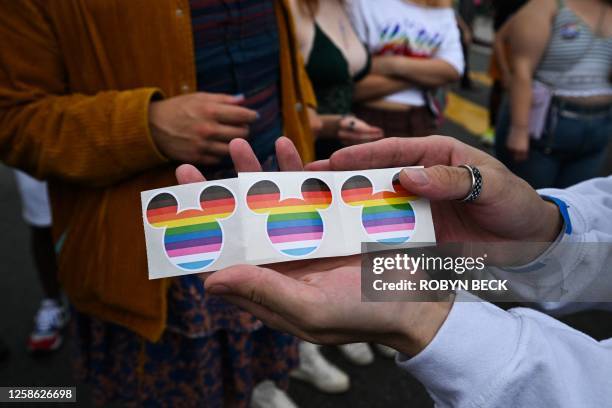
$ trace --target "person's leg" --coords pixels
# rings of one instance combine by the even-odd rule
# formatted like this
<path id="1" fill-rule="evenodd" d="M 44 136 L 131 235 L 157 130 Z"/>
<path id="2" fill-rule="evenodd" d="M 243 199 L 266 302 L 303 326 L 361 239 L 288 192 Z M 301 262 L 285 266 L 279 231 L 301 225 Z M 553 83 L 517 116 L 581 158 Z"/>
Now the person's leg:
<path id="1" fill-rule="evenodd" d="M 54 246 L 51 231 L 51 214 L 46 183 L 37 180 L 20 171 L 16 171 L 16 180 L 20 192 L 22 204 L 22 211 L 24 219 L 30 227 L 31 239 L 31 246 L 33 254 L 35 266 L 46 298 L 55 300 L 59 300 L 60 296 L 60 288 L 57 276 L 57 265 Z"/>
<path id="2" fill-rule="evenodd" d="M 56 300 L 59 304 L 61 295 L 61 290 L 57 274 L 57 264 L 55 251 L 50 227 L 40 227 L 32 226 L 30 230 L 31 232 L 31 242 L 34 259 L 35 264 L 42 287 L 46 298 Z"/>
<path id="3" fill-rule="evenodd" d="M 30 226 L 31 246 L 35 266 L 43 290 L 44 296 L 36 315 L 34 328 L 28 340 L 27 347 L 31 352 L 46 352 L 54 350 L 61 346 L 63 339 L 61 333 L 67 319 L 66 311 L 61 302 L 61 292 L 57 274 L 57 264 L 51 232 L 51 214 L 46 183 L 37 180 L 21 172 L 15 171 L 16 178 L 21 197 L 24 221 Z"/>

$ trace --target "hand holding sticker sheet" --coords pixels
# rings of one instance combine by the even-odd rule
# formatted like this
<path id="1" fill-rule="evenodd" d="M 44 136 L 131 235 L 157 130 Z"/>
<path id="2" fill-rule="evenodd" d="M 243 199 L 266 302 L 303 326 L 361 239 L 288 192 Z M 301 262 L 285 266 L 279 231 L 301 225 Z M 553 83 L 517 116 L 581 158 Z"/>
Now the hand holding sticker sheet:
<path id="1" fill-rule="evenodd" d="M 212 271 L 233 265 L 244 263 L 257 265 L 303 259 L 353 255 L 362 252 L 362 242 L 377 242 L 385 244 L 421 245 L 436 242 L 429 201 L 412 195 L 401 186 L 398 179 L 401 168 L 338 172 L 300 172 L 240 173 L 238 178 L 182 185 L 145 192 L 141 194 L 150 279 Z"/>

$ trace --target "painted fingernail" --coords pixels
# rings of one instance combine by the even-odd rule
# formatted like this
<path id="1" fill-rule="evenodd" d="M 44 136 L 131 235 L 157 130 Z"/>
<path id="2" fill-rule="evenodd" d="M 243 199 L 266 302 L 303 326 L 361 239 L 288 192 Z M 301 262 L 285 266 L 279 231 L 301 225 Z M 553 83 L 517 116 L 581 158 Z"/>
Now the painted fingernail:
<path id="1" fill-rule="evenodd" d="M 414 184 L 422 186 L 427 185 L 429 182 L 429 178 L 426 172 L 422 169 L 404 169 L 403 171 L 404 173 Z"/>
<path id="2" fill-rule="evenodd" d="M 207 292 L 212 295 L 225 295 L 231 293 L 231 292 L 230 288 L 224 285 L 219 284 L 209 287 L 211 288 L 207 288 Z"/>
<path id="3" fill-rule="evenodd" d="M 255 114 L 256 112 L 256 119 L 259 120 L 261 116 L 260 113 L 256 111 Z"/>
<path id="4" fill-rule="evenodd" d="M 234 98 L 238 100 L 243 100 L 245 98 L 244 94 L 241 93 L 239 94 L 234 95 Z"/>

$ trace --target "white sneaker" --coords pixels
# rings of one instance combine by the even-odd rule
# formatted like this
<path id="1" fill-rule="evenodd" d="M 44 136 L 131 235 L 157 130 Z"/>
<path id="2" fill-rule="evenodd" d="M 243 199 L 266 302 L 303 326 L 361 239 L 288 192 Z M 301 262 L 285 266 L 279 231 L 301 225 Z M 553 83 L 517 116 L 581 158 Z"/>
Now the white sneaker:
<path id="1" fill-rule="evenodd" d="M 339 348 L 344 355 L 348 360 L 354 364 L 359 365 L 366 365 L 371 364 L 374 360 L 374 355 L 372 351 L 367 343 L 353 343 L 351 344 L 340 345 Z"/>
<path id="2" fill-rule="evenodd" d="M 27 341 L 27 347 L 30 352 L 35 353 L 41 353 L 50 352 L 58 349 L 61 345 L 63 341 L 62 331 L 68 320 L 68 314 L 65 307 L 53 299 L 43 299 L 34 320 L 34 327 Z"/>
<path id="3" fill-rule="evenodd" d="M 279 389 L 271 380 L 267 380 L 260 383 L 253 389 L 250 406 L 252 408 L 298 408 L 295 404 L 283 390 Z"/>
<path id="4" fill-rule="evenodd" d="M 321 391 L 327 393 L 341 393 L 347 391 L 350 386 L 349 376 L 326 360 L 320 352 L 319 346 L 304 341 L 300 343 L 299 348 L 300 366 L 290 373 L 290 377 L 307 382 L 311 384 Z"/>
<path id="5" fill-rule="evenodd" d="M 390 347 L 380 344 L 376 344 L 376 347 L 379 353 L 388 358 L 395 358 L 397 351 L 394 349 Z"/>

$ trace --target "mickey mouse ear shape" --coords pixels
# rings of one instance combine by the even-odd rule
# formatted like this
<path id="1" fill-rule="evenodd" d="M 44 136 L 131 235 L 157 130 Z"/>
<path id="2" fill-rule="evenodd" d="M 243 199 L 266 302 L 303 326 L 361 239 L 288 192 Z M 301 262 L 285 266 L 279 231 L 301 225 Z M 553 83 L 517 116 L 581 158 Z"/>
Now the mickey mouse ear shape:
<path id="1" fill-rule="evenodd" d="M 301 188 L 303 198 L 305 203 L 310 204 L 315 204 L 319 205 L 321 209 L 327 208 L 331 204 L 333 199 L 330 188 L 326 183 L 319 179 L 311 178 L 304 181 Z"/>
<path id="2" fill-rule="evenodd" d="M 178 203 L 176 198 L 171 193 L 161 193 L 156 196 L 148 203 L 146 214 L 147 220 L 152 227 L 159 228 L 166 227 L 168 221 L 172 221 L 175 217 L 178 211 Z"/>
<path id="3" fill-rule="evenodd" d="M 253 211 L 260 214 L 268 213 L 270 209 L 276 206 L 280 201 L 280 190 L 274 182 L 268 180 L 264 180 L 256 183 L 250 188 L 247 194 L 247 206 Z"/>
<path id="4" fill-rule="evenodd" d="M 206 215 L 217 215 L 221 218 L 225 218 L 229 216 L 234 212 L 236 205 L 235 198 L 232 192 L 224 186 L 211 186 L 204 189 L 200 195 L 200 205 Z"/>
<path id="5" fill-rule="evenodd" d="M 342 198 L 345 203 L 349 205 L 353 205 L 357 206 L 362 204 L 363 201 L 371 199 L 373 192 L 373 187 L 371 182 L 366 176 L 353 176 L 344 183 L 342 187 Z"/>

